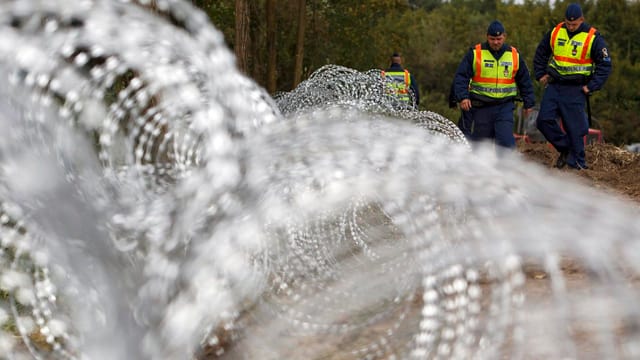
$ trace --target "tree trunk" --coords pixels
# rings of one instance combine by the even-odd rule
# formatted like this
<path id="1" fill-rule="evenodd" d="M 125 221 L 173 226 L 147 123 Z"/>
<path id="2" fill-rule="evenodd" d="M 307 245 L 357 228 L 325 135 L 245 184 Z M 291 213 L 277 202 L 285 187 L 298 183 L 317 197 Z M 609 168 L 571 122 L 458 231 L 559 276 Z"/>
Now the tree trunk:
<path id="1" fill-rule="evenodd" d="M 266 36 L 268 58 L 267 65 L 267 89 L 270 94 L 274 94 L 277 87 L 276 81 L 277 83 L 276 63 L 277 59 L 276 44 L 276 23 L 275 19 L 276 7 L 276 0 L 266 0 L 266 14 L 267 38 Z"/>
<path id="2" fill-rule="evenodd" d="M 248 75 L 248 65 L 249 45 L 250 41 L 249 30 L 250 30 L 249 23 L 250 22 L 248 0 L 236 0 L 235 3 L 235 50 L 234 48 L 238 69 Z"/>
<path id="3" fill-rule="evenodd" d="M 293 88 L 297 87 L 297 85 L 301 82 L 303 69 L 304 45 L 306 18 L 306 5 L 305 0 L 298 0 L 298 24 L 297 43 L 295 56 L 295 60 L 294 79 Z"/>

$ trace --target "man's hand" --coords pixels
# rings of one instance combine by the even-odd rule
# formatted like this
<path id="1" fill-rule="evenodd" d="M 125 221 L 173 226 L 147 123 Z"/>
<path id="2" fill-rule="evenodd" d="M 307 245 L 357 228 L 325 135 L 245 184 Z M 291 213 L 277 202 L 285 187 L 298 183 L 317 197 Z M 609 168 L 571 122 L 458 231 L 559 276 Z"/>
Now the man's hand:
<path id="1" fill-rule="evenodd" d="M 539 80 L 540 84 L 546 87 L 546 86 L 548 83 L 550 76 L 551 75 L 545 74 Z"/>
<path id="2" fill-rule="evenodd" d="M 582 90 L 585 95 L 589 95 L 590 91 L 588 87 L 586 86 L 588 85 L 584 85 L 582 88 Z"/>
<path id="3" fill-rule="evenodd" d="M 472 107 L 471 102 L 469 99 L 463 99 L 460 103 L 460 108 L 464 111 L 469 111 L 471 108 Z"/>

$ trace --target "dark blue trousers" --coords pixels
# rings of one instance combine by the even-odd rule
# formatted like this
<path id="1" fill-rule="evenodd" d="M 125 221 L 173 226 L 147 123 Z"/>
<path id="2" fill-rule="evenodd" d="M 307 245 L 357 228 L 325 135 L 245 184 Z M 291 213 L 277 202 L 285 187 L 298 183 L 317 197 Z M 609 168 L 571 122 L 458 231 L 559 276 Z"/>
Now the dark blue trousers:
<path id="1" fill-rule="evenodd" d="M 471 117 L 471 113 L 466 111 L 461 111 L 461 116 L 458 122 L 458 126 L 461 131 L 465 136 L 466 138 L 470 140 L 471 138 L 471 134 L 473 126 L 472 118 Z"/>
<path id="2" fill-rule="evenodd" d="M 463 112 L 461 122 L 465 128 L 461 131 L 473 141 L 479 141 L 489 139 L 495 139 L 496 145 L 506 148 L 515 148 L 515 139 L 513 135 L 514 119 L 514 114 L 515 104 L 510 101 L 505 103 L 494 105 L 488 105 L 481 107 L 476 106 L 471 108 L 469 112 Z"/>
<path id="3" fill-rule="evenodd" d="M 586 167 L 585 150 L 583 137 L 588 134 L 588 120 L 585 112 L 586 98 L 581 85 L 564 85 L 552 83 L 547 86 L 543 97 L 539 113 L 536 121 L 537 127 L 545 137 L 554 147 L 559 152 L 568 152 L 567 161 L 568 165 L 574 167 Z M 561 119 L 563 130 L 560 125 L 559 118 Z"/>

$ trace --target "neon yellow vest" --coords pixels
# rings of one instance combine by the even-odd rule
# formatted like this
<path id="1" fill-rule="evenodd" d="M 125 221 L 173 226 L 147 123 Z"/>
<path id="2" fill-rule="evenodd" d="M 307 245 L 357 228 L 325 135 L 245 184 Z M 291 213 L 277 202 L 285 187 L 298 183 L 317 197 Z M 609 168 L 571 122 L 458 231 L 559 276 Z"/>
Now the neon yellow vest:
<path id="1" fill-rule="evenodd" d="M 511 51 L 505 51 L 500 59 L 496 60 L 489 50 L 483 50 L 481 44 L 476 44 L 474 52 L 474 74 L 470 84 L 470 92 L 487 97 L 498 99 L 502 99 L 516 96 L 518 91 L 515 79 L 519 64 L 519 54 L 515 48 L 511 46 Z"/>
<path id="2" fill-rule="evenodd" d="M 563 23 L 559 23 L 554 29 L 551 35 L 550 43 L 553 53 L 549 66 L 556 70 L 561 76 L 578 75 L 590 76 L 593 71 L 593 61 L 590 55 L 595 36 L 596 29 L 592 27 L 588 32 L 581 32 L 570 38 L 566 28 L 562 27 Z"/>
<path id="3" fill-rule="evenodd" d="M 386 82 L 389 89 L 391 93 L 396 94 L 401 101 L 410 102 L 411 100 L 409 90 L 411 83 L 410 73 L 406 69 L 401 72 L 397 71 L 393 71 L 389 72 L 382 71 L 382 78 L 389 77 L 391 81 Z"/>

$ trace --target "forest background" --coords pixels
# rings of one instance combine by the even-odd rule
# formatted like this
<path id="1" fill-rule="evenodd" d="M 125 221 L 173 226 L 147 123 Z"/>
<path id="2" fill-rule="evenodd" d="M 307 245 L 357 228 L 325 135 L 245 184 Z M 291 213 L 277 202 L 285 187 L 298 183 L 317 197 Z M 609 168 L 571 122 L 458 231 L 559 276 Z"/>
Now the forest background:
<path id="1" fill-rule="evenodd" d="M 533 59 L 536 48 L 543 35 L 564 18 L 564 12 L 570 1 L 528 0 L 519 1 L 489 0 L 372 0 L 363 1 L 342 0 L 192 0 L 193 4 L 206 12 L 214 25 L 224 34 L 226 42 L 235 51 L 238 68 L 253 79 L 273 96 L 280 92 L 290 91 L 323 65 L 334 64 L 362 71 L 388 68 L 390 54 L 397 51 L 403 55 L 404 65 L 415 77 L 421 92 L 420 109 L 434 111 L 456 122 L 460 111 L 448 107 L 448 94 L 455 71 L 464 54 L 472 45 L 486 40 L 486 28 L 493 19 L 499 19 L 507 29 L 507 43 L 517 48 L 526 61 L 533 79 Z M 640 141 L 640 92 L 636 85 L 640 84 L 640 28 L 635 22 L 640 16 L 640 2 L 636 0 L 588 0 L 577 2 L 582 5 L 585 21 L 598 29 L 606 40 L 613 64 L 613 72 L 602 90 L 595 93 L 591 99 L 594 127 L 602 130 L 605 141 L 619 146 Z M 537 105 L 542 98 L 543 88 L 534 80 Z"/>

